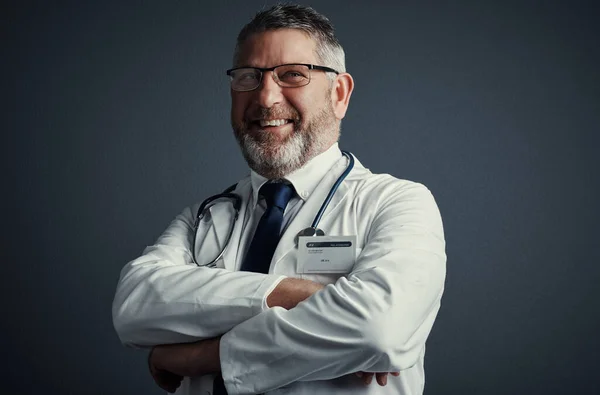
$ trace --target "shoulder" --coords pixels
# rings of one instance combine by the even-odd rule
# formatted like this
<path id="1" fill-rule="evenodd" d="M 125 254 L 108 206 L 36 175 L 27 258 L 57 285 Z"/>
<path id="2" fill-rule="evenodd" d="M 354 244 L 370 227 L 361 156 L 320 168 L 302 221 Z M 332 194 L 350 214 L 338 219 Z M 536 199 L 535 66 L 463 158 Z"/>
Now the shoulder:
<path id="1" fill-rule="evenodd" d="M 370 225 L 395 226 L 389 224 L 396 224 L 404 227 L 415 226 L 421 229 L 428 229 L 441 240 L 443 240 L 443 225 L 441 215 L 436 200 L 428 187 L 421 183 L 395 177 L 389 174 L 376 174 L 361 165 L 348 175 L 348 185 L 351 190 L 352 197 L 349 202 L 355 209 L 359 216 Z"/>
<path id="2" fill-rule="evenodd" d="M 369 197 L 378 201 L 389 199 L 412 199 L 414 198 L 433 199 L 431 191 L 422 183 L 396 177 L 390 174 L 384 173 L 374 173 L 364 166 L 356 159 L 355 167 L 352 172 L 348 175 L 347 180 L 348 185 L 354 192 L 355 196 Z"/>

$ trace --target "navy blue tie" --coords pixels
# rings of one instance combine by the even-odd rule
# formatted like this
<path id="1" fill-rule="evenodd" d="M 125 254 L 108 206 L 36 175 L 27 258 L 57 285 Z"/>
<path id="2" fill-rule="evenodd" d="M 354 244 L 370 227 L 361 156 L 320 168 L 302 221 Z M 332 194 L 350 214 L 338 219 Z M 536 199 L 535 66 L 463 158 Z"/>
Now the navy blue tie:
<path id="1" fill-rule="evenodd" d="M 265 199 L 267 207 L 259 222 L 242 266 L 241 270 L 263 273 L 268 273 L 273 255 L 280 239 L 281 228 L 283 221 L 283 214 L 286 206 L 294 194 L 293 186 L 282 183 L 268 183 L 261 186 L 260 193 Z"/>
<path id="2" fill-rule="evenodd" d="M 282 183 L 267 183 L 262 186 L 259 193 L 265 198 L 267 207 L 259 222 L 242 266 L 241 270 L 263 273 L 268 273 L 273 255 L 280 239 L 281 227 L 283 220 L 283 214 L 286 206 L 295 192 L 291 185 Z M 213 395 L 227 395 L 222 376 L 218 375 L 215 379 L 213 385 Z"/>

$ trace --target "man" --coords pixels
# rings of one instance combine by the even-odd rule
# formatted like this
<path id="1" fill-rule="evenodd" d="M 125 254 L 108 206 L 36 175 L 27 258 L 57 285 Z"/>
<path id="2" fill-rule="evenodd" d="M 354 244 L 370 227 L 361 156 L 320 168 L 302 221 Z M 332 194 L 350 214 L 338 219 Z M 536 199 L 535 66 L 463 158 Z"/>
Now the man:
<path id="1" fill-rule="evenodd" d="M 424 383 L 423 360 L 426 340 L 439 308 L 445 277 L 445 246 L 441 219 L 432 195 L 423 185 L 385 175 L 374 175 L 357 161 L 335 192 L 318 225 L 345 250 L 315 264 L 313 256 L 307 256 L 307 244 L 296 236 L 310 224 L 335 183 L 350 163 L 338 148 L 341 121 L 347 110 L 354 83 L 345 69 L 344 53 L 327 18 L 306 7 L 280 4 L 258 14 L 239 34 L 231 71 L 231 121 L 236 138 L 252 174 L 235 185 L 233 192 L 241 198 L 241 209 L 228 244 L 215 267 L 197 266 L 194 261 L 209 262 L 225 244 L 207 241 L 230 221 L 225 203 L 214 204 L 194 235 L 197 205 L 184 211 L 143 255 L 123 267 L 113 306 L 114 325 L 124 345 L 153 348 L 148 359 L 152 377 L 166 391 L 188 394 L 224 393 L 225 387 L 229 394 L 422 394 Z M 350 266 L 342 257 L 351 248 Z M 327 247 L 309 254 L 322 254 Z"/>

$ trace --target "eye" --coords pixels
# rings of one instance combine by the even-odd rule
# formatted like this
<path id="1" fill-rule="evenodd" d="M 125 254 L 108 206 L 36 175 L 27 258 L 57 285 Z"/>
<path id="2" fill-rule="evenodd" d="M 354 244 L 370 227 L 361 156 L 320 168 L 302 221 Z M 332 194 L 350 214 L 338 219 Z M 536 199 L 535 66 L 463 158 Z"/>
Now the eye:
<path id="1" fill-rule="evenodd" d="M 293 69 L 291 70 L 286 70 L 279 74 L 278 77 L 282 82 L 291 83 L 300 83 L 304 81 L 308 78 L 306 74 L 299 70 Z"/>
<path id="2" fill-rule="evenodd" d="M 240 81 L 255 81 L 257 78 L 256 73 L 252 72 L 244 72 L 235 77 L 237 78 L 236 79 Z"/>
<path id="3" fill-rule="evenodd" d="M 290 72 L 286 72 L 284 77 L 289 77 L 293 78 L 298 77 L 303 77 L 302 74 L 296 71 L 288 71 Z"/>

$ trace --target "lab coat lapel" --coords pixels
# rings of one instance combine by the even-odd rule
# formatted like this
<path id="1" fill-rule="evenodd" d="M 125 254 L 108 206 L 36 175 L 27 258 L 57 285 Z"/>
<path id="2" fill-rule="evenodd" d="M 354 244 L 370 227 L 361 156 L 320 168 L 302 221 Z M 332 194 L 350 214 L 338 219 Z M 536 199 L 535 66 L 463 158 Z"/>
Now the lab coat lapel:
<path id="1" fill-rule="evenodd" d="M 321 207 L 336 180 L 346 168 L 347 159 L 343 156 L 324 177 L 303 205 L 298 213 L 284 232 L 276 249 L 272 260 L 270 272 L 273 272 L 274 265 L 278 262 L 293 249 L 296 247 L 296 237 L 301 230 L 310 227 L 317 213 Z M 334 195 L 321 219 L 321 223 L 333 212 L 339 204 L 346 196 L 349 188 L 343 181 Z M 327 228 L 323 230 L 327 233 Z M 352 174 L 351 172 L 348 177 Z"/>

